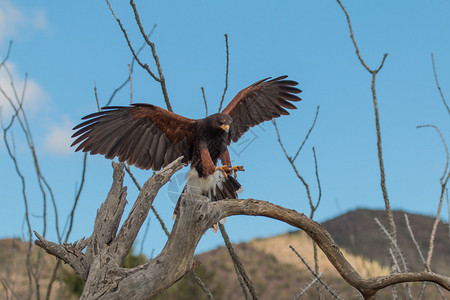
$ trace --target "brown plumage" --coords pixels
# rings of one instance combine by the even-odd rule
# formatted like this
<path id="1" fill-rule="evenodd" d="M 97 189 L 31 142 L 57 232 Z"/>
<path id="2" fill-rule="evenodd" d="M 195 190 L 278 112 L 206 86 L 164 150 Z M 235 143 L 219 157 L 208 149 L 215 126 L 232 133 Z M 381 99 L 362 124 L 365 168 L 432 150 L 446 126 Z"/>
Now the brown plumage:
<path id="1" fill-rule="evenodd" d="M 197 120 L 187 118 L 150 104 L 133 104 L 128 107 L 116 106 L 104 107 L 102 111 L 88 115 L 83 118 L 84 122 L 73 128 L 76 130 L 72 137 L 77 137 L 72 146 L 79 144 L 76 151 L 90 152 L 92 154 L 101 154 L 110 159 L 117 157 L 121 162 L 125 161 L 129 164 L 144 169 L 152 169 L 157 171 L 179 157 L 184 156 L 183 162 L 191 164 L 191 168 L 196 170 L 196 181 L 205 180 L 216 174 L 216 165 L 219 157 L 225 165 L 232 166 L 227 148 L 231 141 L 236 142 L 250 128 L 263 122 L 290 113 L 285 109 L 293 109 L 297 108 L 291 103 L 302 100 L 295 95 L 301 92 L 296 86 L 298 82 L 286 80 L 287 76 L 282 76 L 274 79 L 266 78 L 253 84 L 239 92 L 222 112 Z M 206 193 L 213 198 L 219 198 L 235 196 L 236 189 L 240 187 L 238 183 L 230 179 L 223 179 L 216 196 L 215 183 L 212 191 L 206 191 L 206 185 L 200 184 L 201 193 Z"/>

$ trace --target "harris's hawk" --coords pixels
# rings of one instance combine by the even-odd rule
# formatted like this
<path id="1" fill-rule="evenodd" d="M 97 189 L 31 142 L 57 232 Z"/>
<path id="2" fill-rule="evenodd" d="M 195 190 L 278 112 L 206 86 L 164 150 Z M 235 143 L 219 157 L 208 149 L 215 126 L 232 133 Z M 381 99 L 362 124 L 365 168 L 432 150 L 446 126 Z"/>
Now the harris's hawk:
<path id="1" fill-rule="evenodd" d="M 292 103 L 302 100 L 296 95 L 302 91 L 295 87 L 298 83 L 282 76 L 274 79 L 267 78 L 259 81 L 240 91 L 222 112 L 211 115 L 203 119 L 190 119 L 150 104 L 133 104 L 129 107 L 117 106 L 104 107 L 103 110 L 83 117 L 84 122 L 73 128 L 76 132 L 71 137 L 77 137 L 72 146 L 79 144 L 76 151 L 90 152 L 90 154 L 101 154 L 110 159 L 117 157 L 120 162 L 126 162 L 139 168 L 157 171 L 181 156 L 185 157 L 182 162 L 191 164 L 191 170 L 188 174 L 184 192 L 206 195 L 213 201 L 229 198 L 237 198 L 240 186 L 233 176 L 226 176 L 233 170 L 239 170 L 240 166 L 232 167 L 227 147 L 232 141 L 236 142 L 249 128 L 282 115 L 289 115 L 288 109 L 297 109 Z M 224 166 L 216 167 L 219 157 Z"/>

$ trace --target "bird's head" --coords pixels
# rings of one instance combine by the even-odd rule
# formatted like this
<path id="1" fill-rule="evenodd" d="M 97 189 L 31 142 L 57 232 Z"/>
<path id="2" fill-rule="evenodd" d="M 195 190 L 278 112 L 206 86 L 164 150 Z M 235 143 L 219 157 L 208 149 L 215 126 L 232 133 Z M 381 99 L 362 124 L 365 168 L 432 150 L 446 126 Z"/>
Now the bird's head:
<path id="1" fill-rule="evenodd" d="M 208 117 L 211 123 L 210 123 L 212 128 L 228 133 L 231 125 L 232 119 L 229 115 L 220 113 L 216 113 Z"/>

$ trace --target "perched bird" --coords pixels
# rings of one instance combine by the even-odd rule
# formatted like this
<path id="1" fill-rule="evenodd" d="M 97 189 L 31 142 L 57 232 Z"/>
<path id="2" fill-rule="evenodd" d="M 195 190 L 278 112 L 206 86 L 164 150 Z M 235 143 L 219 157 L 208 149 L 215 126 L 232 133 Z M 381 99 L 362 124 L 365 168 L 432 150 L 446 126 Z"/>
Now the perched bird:
<path id="1" fill-rule="evenodd" d="M 229 176 L 234 171 L 243 170 L 242 166 L 232 166 L 227 146 L 239 139 L 249 128 L 282 115 L 290 115 L 286 109 L 297 109 L 292 103 L 302 100 L 296 95 L 302 91 L 295 87 L 298 83 L 283 76 L 274 79 L 267 78 L 259 81 L 240 91 L 225 108 L 221 113 L 214 114 L 202 119 L 190 119 L 150 104 L 133 104 L 129 107 L 117 106 L 104 107 L 101 111 L 83 117 L 83 122 L 72 129 L 76 130 L 72 137 L 77 137 L 72 146 L 79 144 L 76 151 L 90 152 L 90 154 L 101 154 L 110 159 L 117 157 L 120 162 L 126 162 L 139 168 L 157 171 L 182 155 L 183 162 L 191 165 L 184 192 L 205 195 L 213 201 L 229 198 L 236 198 L 241 186 L 233 176 Z M 218 158 L 222 160 L 223 166 L 217 167 Z"/>

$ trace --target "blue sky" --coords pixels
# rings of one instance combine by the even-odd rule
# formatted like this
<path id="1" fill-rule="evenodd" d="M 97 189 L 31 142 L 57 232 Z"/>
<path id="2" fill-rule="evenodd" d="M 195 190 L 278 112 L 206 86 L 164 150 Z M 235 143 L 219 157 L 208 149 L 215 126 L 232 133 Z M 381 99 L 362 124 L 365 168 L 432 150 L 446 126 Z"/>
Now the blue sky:
<path id="1" fill-rule="evenodd" d="M 335 1 L 287 1 L 282 4 L 274 1 L 197 1 L 136 1 L 146 32 L 158 24 L 151 38 L 155 42 L 167 83 L 168 92 L 174 111 L 191 118 L 202 118 L 205 113 L 200 87 L 204 86 L 210 112 L 216 112 L 223 92 L 225 73 L 225 32 L 229 35 L 230 60 L 227 102 L 241 89 L 262 78 L 286 74 L 299 83 L 303 100 L 292 114 L 277 121 L 287 151 L 293 155 L 311 126 L 318 104 L 320 111 L 316 126 L 296 161 L 297 167 L 310 186 L 313 198 L 318 196 L 312 148 L 316 148 L 322 191 L 322 201 L 315 215 L 316 220 L 323 221 L 356 208 L 384 209 L 379 180 L 374 116 L 370 89 L 371 77 L 357 60 L 343 12 Z M 59 224 L 62 229 L 72 205 L 82 166 L 82 155 L 69 148 L 71 129 L 85 115 L 95 111 L 94 81 L 97 87 L 100 103 L 106 103 L 112 93 L 127 77 L 131 54 L 116 22 L 104 1 L 18 1 L 0 0 L 0 54 L 3 59 L 11 39 L 13 46 L 8 65 L 19 88 L 23 85 L 25 73 L 29 74 L 25 104 L 42 170 L 54 191 L 59 214 Z M 377 85 L 388 193 L 393 208 L 429 215 L 436 215 L 440 189 L 439 179 L 444 169 L 446 156 L 438 135 L 433 129 L 415 129 L 418 124 L 437 124 L 448 141 L 450 118 L 436 89 L 430 56 L 433 51 L 442 89 L 448 97 L 450 77 L 450 5 L 448 1 L 374 1 L 345 1 L 345 5 L 350 15 L 361 54 L 372 68 L 378 67 L 384 53 L 390 53 L 377 78 Z M 272 124 L 267 122 L 246 134 L 250 143 L 232 146 L 232 159 L 247 170 L 237 178 L 245 188 L 242 197 L 265 200 L 309 214 L 309 206 L 304 188 L 283 155 Z M 96 211 L 108 192 L 112 173 L 111 162 L 100 156 L 89 156 L 85 186 L 76 213 L 71 241 L 91 234 Z M 0 200 L 4 208 L 0 214 L 0 237 L 24 237 L 24 206 L 20 182 L 2 139 L 0 144 L 1 172 Z M 33 229 L 41 233 L 43 206 L 30 155 L 20 128 L 16 126 L 13 131 L 20 168 L 26 177 Z M 226 227 L 233 241 L 238 242 L 285 232 L 294 229 L 285 224 L 259 217 L 232 217 L 227 220 Z M 133 75 L 133 101 L 165 106 L 159 85 L 136 65 Z M 171 218 L 175 199 L 185 171 L 181 171 L 170 185 L 161 190 L 154 204 L 169 227 L 173 225 Z M 112 1 L 112 5 L 128 32 L 135 49 L 143 43 L 129 4 L 123 1 Z M 143 248 L 147 255 L 161 251 L 166 238 L 154 216 L 150 214 L 149 232 Z M 223 243 L 220 235 L 208 232 L 199 243 L 199 252 L 214 248 Z M 127 86 L 114 97 L 113 105 L 128 105 L 130 90 Z M 9 104 L 0 96 L 3 123 L 8 122 L 11 115 Z M 129 210 L 138 193 L 127 178 Z M 147 47 L 140 57 L 155 70 L 150 51 Z M 135 170 L 141 184 L 150 176 L 151 172 Z M 8 91 L 9 82 L 1 72 L 0 85 Z M 47 210 L 50 227 L 55 221 L 51 206 Z M 56 241 L 55 229 L 49 229 L 48 239 Z M 444 204 L 442 218 L 448 220 L 447 208 Z M 136 247 L 141 248 L 142 233 L 138 238 Z"/>

